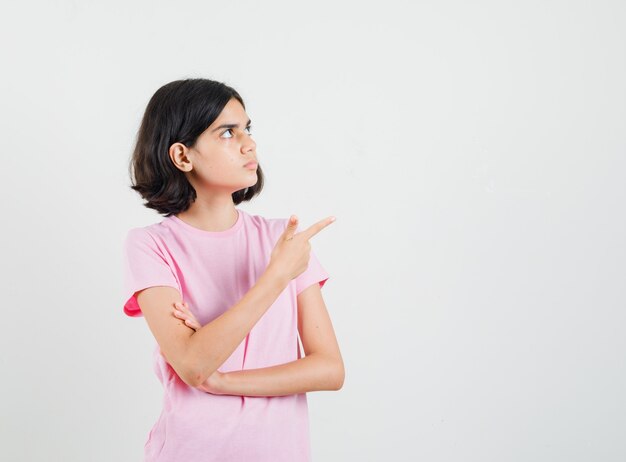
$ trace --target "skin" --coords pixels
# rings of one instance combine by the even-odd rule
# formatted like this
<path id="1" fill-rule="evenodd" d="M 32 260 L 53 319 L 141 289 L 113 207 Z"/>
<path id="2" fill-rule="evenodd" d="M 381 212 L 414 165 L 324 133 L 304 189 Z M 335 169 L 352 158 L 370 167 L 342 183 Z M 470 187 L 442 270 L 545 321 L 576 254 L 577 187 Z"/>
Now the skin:
<path id="1" fill-rule="evenodd" d="M 198 197 L 189 209 L 177 215 L 180 219 L 197 228 L 209 231 L 223 231 L 233 226 L 238 217 L 232 198 L 232 193 L 257 183 L 256 170 L 243 167 L 248 161 L 257 160 L 256 145 L 247 126 L 249 118 L 241 104 L 234 97 L 227 104 L 217 119 L 202 133 L 192 148 L 176 142 L 170 147 L 169 154 L 174 165 L 183 171 L 196 191 Z M 305 356 L 295 361 L 271 367 L 223 373 L 216 371 L 197 388 L 209 393 L 249 396 L 277 396 L 321 390 L 339 390 L 343 385 L 345 374 L 343 361 L 331 321 L 322 296 L 319 284 L 313 284 L 298 295 L 298 328 Z M 171 313 L 193 332 L 201 328 L 186 303 L 174 303 Z M 325 220 L 298 234 L 311 235 L 328 225 L 332 220 Z M 217 128 L 224 124 L 238 124 L 233 128 Z"/>
<path id="2" fill-rule="evenodd" d="M 289 363 L 272 367 L 222 373 L 217 371 L 198 388 L 208 393 L 253 396 L 276 396 L 322 390 L 338 390 L 342 387 L 345 374 L 341 356 L 331 323 L 322 298 L 319 284 L 314 284 L 300 293 L 298 300 L 299 331 L 305 352 L 305 357 Z M 187 304 L 177 302 L 172 313 L 190 328 L 196 330 L 202 327 L 189 309 Z"/>
<path id="3" fill-rule="evenodd" d="M 170 157 L 175 166 L 185 173 L 187 178 L 196 191 L 197 197 L 188 210 L 179 213 L 177 217 L 195 227 L 209 231 L 222 231 L 231 227 L 237 221 L 237 213 L 232 198 L 233 193 L 257 183 L 256 169 L 243 168 L 245 164 L 252 160 L 257 161 L 256 144 L 246 126 L 249 118 L 241 104 L 234 97 L 226 105 L 218 117 L 198 138 L 193 147 L 188 147 L 181 143 L 173 143 L 169 150 Z M 217 129 L 224 124 L 238 124 L 238 127 L 230 129 Z"/>

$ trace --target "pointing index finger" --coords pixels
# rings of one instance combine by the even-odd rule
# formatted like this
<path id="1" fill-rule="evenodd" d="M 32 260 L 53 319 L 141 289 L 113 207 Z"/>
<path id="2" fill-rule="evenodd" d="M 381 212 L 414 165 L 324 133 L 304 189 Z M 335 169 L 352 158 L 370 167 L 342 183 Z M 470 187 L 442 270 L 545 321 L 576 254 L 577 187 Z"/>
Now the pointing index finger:
<path id="1" fill-rule="evenodd" d="M 318 233 L 323 229 L 332 223 L 336 220 L 336 216 L 331 216 L 319 221 L 300 233 L 300 234 L 304 234 L 307 240 L 309 239 Z"/>

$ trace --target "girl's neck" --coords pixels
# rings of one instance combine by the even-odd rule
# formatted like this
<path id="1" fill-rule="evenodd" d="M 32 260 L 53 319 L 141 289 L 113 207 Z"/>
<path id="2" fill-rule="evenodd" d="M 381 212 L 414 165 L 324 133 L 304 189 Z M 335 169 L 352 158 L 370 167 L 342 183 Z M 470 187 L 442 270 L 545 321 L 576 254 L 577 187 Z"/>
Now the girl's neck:
<path id="1" fill-rule="evenodd" d="M 201 203 L 197 200 L 185 211 L 176 214 L 176 217 L 193 227 L 206 231 L 215 232 L 220 232 L 230 229 L 237 222 L 239 213 L 231 199 L 230 203 L 214 204 Z"/>

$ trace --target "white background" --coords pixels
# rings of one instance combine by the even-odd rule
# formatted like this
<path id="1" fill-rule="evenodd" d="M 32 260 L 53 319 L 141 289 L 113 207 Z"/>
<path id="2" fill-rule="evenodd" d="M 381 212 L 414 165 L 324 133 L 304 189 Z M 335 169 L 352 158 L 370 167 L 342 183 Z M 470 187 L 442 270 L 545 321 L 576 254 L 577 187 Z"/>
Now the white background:
<path id="1" fill-rule="evenodd" d="M 314 461 L 625 461 L 626 317 L 626 8 L 624 2 L 543 1 L 223 2 L 90 2 L 66 1 L 6 2 L 0 7 L 1 81 L 2 294 L 0 412 L 0 459 L 10 461 L 141 461 L 146 435 L 160 412 L 162 389 L 151 368 L 153 340 L 143 318 L 128 319 L 122 312 L 122 241 L 128 229 L 161 221 L 129 187 L 128 161 L 143 110 L 155 89 L 172 80 L 198 76 L 222 81 L 238 90 L 246 101 L 267 183 L 261 196 L 241 208 L 271 218 L 298 214 L 304 227 L 332 214 L 338 220 L 312 239 L 313 249 L 331 276 L 323 291 L 346 365 L 346 381 L 341 391 L 308 393 Z"/>

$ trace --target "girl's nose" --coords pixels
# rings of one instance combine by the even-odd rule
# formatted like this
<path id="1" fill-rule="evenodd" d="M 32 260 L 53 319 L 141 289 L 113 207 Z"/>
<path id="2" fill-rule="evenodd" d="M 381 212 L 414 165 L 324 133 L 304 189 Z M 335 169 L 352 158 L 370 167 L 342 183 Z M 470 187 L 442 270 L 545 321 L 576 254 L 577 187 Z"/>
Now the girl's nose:
<path id="1" fill-rule="evenodd" d="M 250 135 L 246 135 L 242 144 L 242 153 L 246 154 L 250 151 L 255 149 L 256 148 L 256 144 L 254 140 L 252 139 Z"/>

